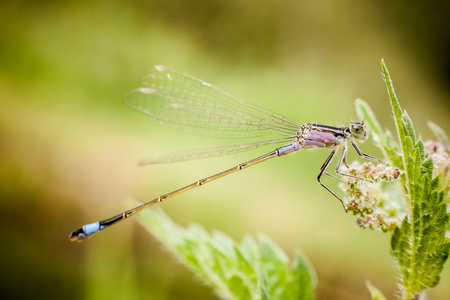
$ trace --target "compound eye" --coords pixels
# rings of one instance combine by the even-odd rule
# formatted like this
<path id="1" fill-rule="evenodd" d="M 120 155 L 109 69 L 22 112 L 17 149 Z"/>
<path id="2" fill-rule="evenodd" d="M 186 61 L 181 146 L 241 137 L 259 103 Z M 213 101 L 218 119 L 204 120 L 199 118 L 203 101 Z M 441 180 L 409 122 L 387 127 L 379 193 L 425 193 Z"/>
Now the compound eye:
<path id="1" fill-rule="evenodd" d="M 359 121 L 356 121 L 351 123 L 351 132 L 354 138 L 359 141 L 365 141 L 367 138 L 367 132 L 364 126 L 364 123 Z"/>

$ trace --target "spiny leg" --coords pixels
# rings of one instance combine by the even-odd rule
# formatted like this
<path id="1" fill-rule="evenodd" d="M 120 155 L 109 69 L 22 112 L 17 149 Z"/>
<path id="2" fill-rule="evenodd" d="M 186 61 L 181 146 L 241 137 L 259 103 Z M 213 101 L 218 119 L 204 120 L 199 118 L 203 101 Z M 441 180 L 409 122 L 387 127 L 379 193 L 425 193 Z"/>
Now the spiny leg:
<path id="1" fill-rule="evenodd" d="M 345 160 L 346 162 L 347 153 L 346 148 L 348 147 L 344 147 L 341 153 L 340 157 L 336 166 L 335 172 L 340 175 L 344 175 L 339 172 L 339 171 L 341 164 L 343 161 L 346 166 Z M 332 178 L 341 182 L 344 182 L 344 180 L 336 176 L 329 173 L 324 170 L 324 174 Z"/>
<path id="2" fill-rule="evenodd" d="M 334 196 L 340 201 L 345 211 L 347 212 L 347 208 L 346 210 L 343 200 L 340 197 L 324 184 L 321 181 L 321 179 L 324 174 L 330 177 L 339 181 L 343 182 L 343 180 L 342 179 L 327 172 L 326 171 L 327 167 L 328 167 L 335 156 L 337 152 L 334 148 L 322 166 L 319 174 L 317 178 L 318 182 Z M 368 181 L 370 182 L 371 181 L 360 177 L 349 174 L 342 173 L 340 172 L 340 168 L 343 162 L 346 166 L 346 161 L 348 150 L 347 145 L 344 145 L 343 149 L 336 165 L 335 172 L 340 175 Z"/>
<path id="3" fill-rule="evenodd" d="M 369 180 L 361 177 L 349 174 L 340 172 L 340 168 L 342 163 L 345 162 L 343 163 L 347 166 L 348 170 L 349 168 L 346 163 L 348 151 L 348 149 L 346 142 L 341 153 L 341 155 L 336 165 L 335 172 L 340 175 L 343 176 L 345 176 L 353 178 L 370 182 L 373 182 Z M 330 175 L 332 174 L 327 173 L 327 175 L 337 179 L 343 182 L 343 180 L 335 176 Z"/>
<path id="4" fill-rule="evenodd" d="M 388 164 L 381 160 L 375 157 L 368 154 L 363 153 L 358 146 L 355 141 L 352 140 L 351 143 L 353 147 L 356 151 L 358 155 L 365 159 L 388 166 Z"/>
<path id="5" fill-rule="evenodd" d="M 321 186 L 327 190 L 340 201 L 344 209 L 347 213 L 343 200 L 329 188 L 321 182 L 321 179 L 324 174 L 332 178 L 343 182 L 342 179 L 327 172 L 326 171 L 337 152 L 334 148 L 322 166 L 318 175 L 317 180 Z M 340 175 L 371 182 L 370 180 L 357 176 L 340 172 L 340 168 L 343 163 L 348 169 L 347 160 L 348 148 L 346 144 L 345 144 L 342 151 L 338 161 L 336 165 L 335 172 Z M 353 147 L 359 155 L 363 158 L 368 160 L 386 165 L 388 164 L 377 158 L 373 156 L 366 154 L 361 151 L 356 143 L 352 140 L 351 142 Z"/>
<path id="6" fill-rule="evenodd" d="M 322 176 L 325 174 L 333 178 L 340 180 L 342 180 L 326 172 L 327 167 L 328 167 L 335 156 L 337 152 L 334 148 L 322 166 L 318 175 L 317 179 L 318 183 L 328 191 L 340 201 L 345 211 L 347 212 L 343 200 L 329 188 L 324 184 L 321 181 Z M 341 154 L 340 160 L 342 159 L 342 155 Z"/>

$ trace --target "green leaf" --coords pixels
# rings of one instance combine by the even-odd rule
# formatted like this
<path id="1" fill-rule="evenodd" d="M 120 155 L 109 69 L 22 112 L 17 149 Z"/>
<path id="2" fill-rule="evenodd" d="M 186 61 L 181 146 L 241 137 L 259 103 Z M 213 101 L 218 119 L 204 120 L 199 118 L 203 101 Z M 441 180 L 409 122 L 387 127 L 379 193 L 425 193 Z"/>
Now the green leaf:
<path id="1" fill-rule="evenodd" d="M 374 286 L 368 281 L 366 283 L 368 289 L 369 289 L 372 299 L 373 300 L 387 300 L 381 291 Z"/>
<path id="2" fill-rule="evenodd" d="M 314 299 L 314 293 L 316 285 L 316 278 L 313 269 L 305 257 L 298 252 L 291 264 L 285 253 L 275 243 L 265 236 L 260 236 L 257 243 L 251 236 L 244 237 L 241 243 L 237 243 L 223 233 L 217 231 L 209 235 L 204 228 L 197 224 L 192 224 L 187 229 L 176 224 L 166 215 L 162 211 L 146 210 L 138 215 L 139 219 L 143 225 L 171 251 L 176 257 L 196 274 L 203 282 L 211 287 L 221 298 L 228 299 L 291 299 L 310 300 Z"/>
<path id="3" fill-rule="evenodd" d="M 411 139 L 412 143 L 412 144 L 416 143 L 416 139 L 412 122 L 406 111 L 405 111 L 402 116 L 402 120 L 404 128 L 406 132 L 406 136 L 407 136 Z M 394 96 L 395 98 L 395 93 Z"/>
<path id="4" fill-rule="evenodd" d="M 414 299 L 425 289 L 436 286 L 440 279 L 440 274 L 449 255 L 450 242 L 444 238 L 449 221 L 449 217 L 446 211 L 447 206 L 444 200 L 444 192 L 436 190 L 439 186 L 439 177 L 432 178 L 434 165 L 431 157 L 426 158 L 424 143 L 415 136 L 413 124 L 407 113 L 402 111 L 394 90 L 388 71 L 382 60 L 382 68 L 388 91 L 401 148 L 404 168 L 406 176 L 402 177 L 402 181 L 405 188 L 408 210 L 407 215 L 403 221 L 400 228 L 395 229 L 391 239 L 391 254 L 397 261 L 401 277 L 402 299 L 408 300 Z M 441 138 L 446 135 L 435 128 Z"/>
<path id="5" fill-rule="evenodd" d="M 385 65 L 384 60 L 381 61 L 382 71 L 383 77 L 386 83 L 388 93 L 393 113 L 394 117 L 395 124 L 397 129 L 398 136 L 402 150 L 403 156 L 403 161 L 405 165 L 405 154 L 411 151 L 405 151 L 406 143 L 407 141 L 405 140 L 407 136 L 406 131 L 403 120 L 403 116 L 400 105 L 395 94 L 393 85 L 389 75 L 389 73 Z"/>
<path id="6" fill-rule="evenodd" d="M 370 134 L 372 137 L 376 146 L 383 152 L 384 158 L 400 169 L 404 169 L 403 164 L 403 159 L 399 150 L 398 144 L 393 140 L 392 135 L 388 130 L 383 130 L 370 107 L 366 102 L 358 98 L 355 102 L 355 107 L 359 118 L 364 121 L 365 125 L 369 128 Z"/>
<path id="7" fill-rule="evenodd" d="M 309 270 L 313 270 L 308 260 L 306 260 L 304 255 L 298 252 L 293 259 L 291 274 L 292 275 L 288 278 L 286 291 L 287 295 L 286 299 L 304 299 L 313 300 L 315 295 L 314 290 L 317 283 L 317 280 L 314 273 Z"/>

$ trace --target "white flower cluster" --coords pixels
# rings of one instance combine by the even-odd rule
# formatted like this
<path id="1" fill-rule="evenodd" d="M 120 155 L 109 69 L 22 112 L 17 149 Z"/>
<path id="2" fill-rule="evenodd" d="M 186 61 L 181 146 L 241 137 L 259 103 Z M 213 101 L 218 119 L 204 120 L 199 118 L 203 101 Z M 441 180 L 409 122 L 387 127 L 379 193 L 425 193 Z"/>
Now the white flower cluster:
<path id="1" fill-rule="evenodd" d="M 357 226 L 385 232 L 393 229 L 400 224 L 405 214 L 399 203 L 391 199 L 387 200 L 387 194 L 382 192 L 381 185 L 383 183 L 397 180 L 402 173 L 398 168 L 390 167 L 380 164 L 376 166 L 370 163 L 359 164 L 358 162 L 353 162 L 346 173 L 355 177 L 343 176 L 339 187 L 345 192 L 344 203 L 346 210 L 353 213 L 356 217 L 356 222 Z"/>

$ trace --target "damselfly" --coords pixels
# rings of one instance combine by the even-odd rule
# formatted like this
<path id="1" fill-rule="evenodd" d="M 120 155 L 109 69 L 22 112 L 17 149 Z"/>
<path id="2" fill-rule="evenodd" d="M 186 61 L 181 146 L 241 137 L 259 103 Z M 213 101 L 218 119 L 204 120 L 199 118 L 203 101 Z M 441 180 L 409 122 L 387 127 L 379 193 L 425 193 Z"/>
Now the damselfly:
<path id="1" fill-rule="evenodd" d="M 362 152 L 355 141 L 362 142 L 367 139 L 367 132 L 362 121 L 352 121 L 349 127 L 338 127 L 316 124 L 301 124 L 292 121 L 283 116 L 258 106 L 243 101 L 212 85 L 190 75 L 162 66 L 157 66 L 144 73 L 142 87 L 132 90 L 124 96 L 125 104 L 137 111 L 148 115 L 161 122 L 187 132 L 213 137 L 250 138 L 270 135 L 277 138 L 252 143 L 212 148 L 187 152 L 163 154 L 152 159 L 141 161 L 140 165 L 172 162 L 219 156 L 250 150 L 271 144 L 288 143 L 266 154 L 205 178 L 166 194 L 157 197 L 141 205 L 105 220 L 85 225 L 70 234 L 70 241 L 80 242 L 105 229 L 157 203 L 212 181 L 275 157 L 283 156 L 303 149 L 318 148 L 328 148 L 332 151 L 319 170 L 317 182 L 343 203 L 342 199 L 320 180 L 324 174 L 340 181 L 340 178 L 327 172 L 327 168 L 341 147 L 343 148 L 334 171 L 338 175 L 364 179 L 353 175 L 342 173 L 340 169 L 342 164 L 347 165 L 348 140 L 360 157 L 379 163 L 384 163 L 377 158 Z"/>

